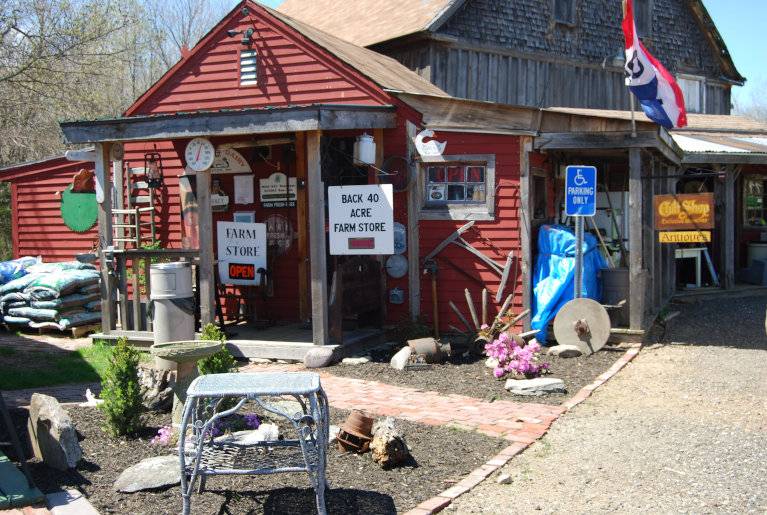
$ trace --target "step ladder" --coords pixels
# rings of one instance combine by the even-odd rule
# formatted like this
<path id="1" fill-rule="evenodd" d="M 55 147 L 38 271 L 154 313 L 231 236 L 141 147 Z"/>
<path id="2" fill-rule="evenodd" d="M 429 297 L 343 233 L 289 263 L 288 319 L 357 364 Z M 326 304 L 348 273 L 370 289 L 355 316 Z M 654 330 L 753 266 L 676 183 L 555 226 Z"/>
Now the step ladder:
<path id="1" fill-rule="evenodd" d="M 21 472 L 1 450 L 0 452 L 0 510 L 16 508 L 32 505 L 42 501 L 44 496 L 39 489 L 34 486 L 18 436 L 12 422 L 1 391 L 0 393 L 0 413 L 11 441 L 7 443 L 0 441 L 0 446 L 12 446 L 19 461 L 21 468 Z"/>
<path id="2" fill-rule="evenodd" d="M 156 243 L 156 230 L 154 218 L 155 204 L 154 189 L 149 187 L 145 167 L 127 167 L 128 208 L 112 209 L 113 223 L 113 242 L 123 244 L 131 244 L 137 249 Z M 148 234 L 145 228 L 149 229 Z"/>

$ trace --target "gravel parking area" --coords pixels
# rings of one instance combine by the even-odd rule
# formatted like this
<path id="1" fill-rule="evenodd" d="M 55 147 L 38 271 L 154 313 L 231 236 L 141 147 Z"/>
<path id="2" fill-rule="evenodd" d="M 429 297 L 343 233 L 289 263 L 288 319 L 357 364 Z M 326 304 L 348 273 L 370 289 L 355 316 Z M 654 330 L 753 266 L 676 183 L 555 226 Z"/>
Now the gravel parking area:
<path id="1" fill-rule="evenodd" d="M 585 402 L 556 422 L 548 434 L 499 472 L 511 475 L 511 484 L 497 485 L 495 475 L 474 490 L 460 498 L 447 509 L 459 513 L 673 513 L 767 513 L 767 488 L 763 487 L 767 471 L 767 340 L 764 329 L 766 299 L 762 296 L 742 299 L 721 299 L 671 306 L 682 313 L 672 320 L 660 344 L 649 346 L 625 369 Z"/>

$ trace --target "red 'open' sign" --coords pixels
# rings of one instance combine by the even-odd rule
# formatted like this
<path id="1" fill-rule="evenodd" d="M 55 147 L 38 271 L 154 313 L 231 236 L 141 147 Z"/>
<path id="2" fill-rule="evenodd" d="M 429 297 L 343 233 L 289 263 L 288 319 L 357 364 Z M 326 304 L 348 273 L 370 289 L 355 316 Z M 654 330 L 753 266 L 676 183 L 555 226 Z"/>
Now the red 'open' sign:
<path id="1" fill-rule="evenodd" d="M 255 265 L 251 264 L 245 264 L 229 263 L 228 268 L 229 272 L 229 276 L 231 279 L 244 280 L 254 280 L 256 273 Z"/>

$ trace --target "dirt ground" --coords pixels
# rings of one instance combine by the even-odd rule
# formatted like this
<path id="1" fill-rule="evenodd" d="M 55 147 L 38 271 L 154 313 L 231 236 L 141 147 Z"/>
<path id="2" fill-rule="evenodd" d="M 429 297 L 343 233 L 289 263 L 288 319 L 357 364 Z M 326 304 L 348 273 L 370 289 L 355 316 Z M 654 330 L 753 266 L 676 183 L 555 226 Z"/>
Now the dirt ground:
<path id="1" fill-rule="evenodd" d="M 337 364 L 324 370 L 334 375 L 376 381 L 394 385 L 447 394 L 458 394 L 490 401 L 502 399 L 520 402 L 530 402 L 557 405 L 562 403 L 584 386 L 590 383 L 614 364 L 621 354 L 615 351 L 603 350 L 592 355 L 566 359 L 553 356 L 542 356 L 542 361 L 551 364 L 551 373 L 549 377 L 561 378 L 565 383 L 568 393 L 564 394 L 551 394 L 538 397 L 513 395 L 504 389 L 505 380 L 498 380 L 493 377 L 492 370 L 485 366 L 485 358 L 470 358 L 456 357 L 446 364 L 434 364 L 430 370 L 408 371 L 401 371 L 394 369 L 389 365 L 390 353 L 383 351 L 372 353 L 374 361 L 359 365 Z"/>
<path id="2" fill-rule="evenodd" d="M 386 514 L 406 511 L 455 483 L 506 446 L 507 442 L 471 432 L 416 424 L 401 421 L 413 459 L 403 467 L 385 471 L 372 461 L 370 454 L 360 455 L 342 453 L 333 445 L 330 449 L 328 461 L 328 478 L 331 488 L 327 496 L 327 512 L 339 514 Z M 111 486 L 121 471 L 147 457 L 173 454 L 172 448 L 149 445 L 148 441 L 161 425 L 169 422 L 169 415 L 151 415 L 146 418 L 147 430 L 134 440 L 114 440 L 107 437 L 101 429 L 103 420 L 100 412 L 93 408 L 72 408 L 70 412 L 81 436 L 84 459 L 75 471 L 65 473 L 54 471 L 39 463 L 32 462 L 33 475 L 38 486 L 45 492 L 67 487 L 80 489 L 99 512 L 130 515 L 149 514 L 178 514 L 182 508 L 179 486 L 154 491 L 128 494 L 114 492 Z M 315 512 L 314 493 L 305 474 L 283 474 L 263 476 L 218 477 L 209 479 L 206 493 L 192 496 L 192 514 L 232 513 L 306 514 Z M 340 425 L 348 414 L 344 411 L 332 409 L 332 422 Z M 19 430 L 23 432 L 26 411 L 17 409 L 14 413 Z"/>
<path id="3" fill-rule="evenodd" d="M 511 475 L 511 484 L 499 485 L 493 476 L 448 508 L 455 513 L 767 513 L 767 488 L 763 485 L 767 472 L 767 340 L 764 326 L 767 298 L 721 299 L 671 306 L 682 313 L 664 331 L 656 331 L 654 336 L 660 344 L 647 346 L 633 362 L 585 402 L 558 420 L 543 439 L 498 472 Z"/>

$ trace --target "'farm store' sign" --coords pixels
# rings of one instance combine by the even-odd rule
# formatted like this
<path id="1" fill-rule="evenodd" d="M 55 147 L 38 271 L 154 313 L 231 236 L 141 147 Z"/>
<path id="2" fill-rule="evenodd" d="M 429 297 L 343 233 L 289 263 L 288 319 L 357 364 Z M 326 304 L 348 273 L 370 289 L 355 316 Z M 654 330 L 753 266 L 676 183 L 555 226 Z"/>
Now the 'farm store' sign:
<path id="1" fill-rule="evenodd" d="M 223 284 L 238 285 L 259 285 L 261 276 L 258 272 L 259 268 L 267 268 L 267 246 L 266 225 L 262 223 L 248 223 L 226 222 L 220 221 L 217 225 L 217 234 L 219 270 L 220 279 Z"/>
<path id="2" fill-rule="evenodd" d="M 391 185 L 366 185 L 364 186 L 333 186 L 328 188 L 329 224 L 329 242 L 331 255 L 386 255 L 394 253 L 393 232 L 393 190 Z"/>

